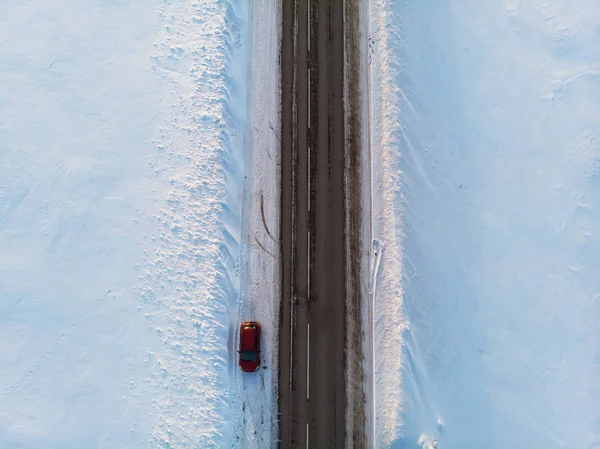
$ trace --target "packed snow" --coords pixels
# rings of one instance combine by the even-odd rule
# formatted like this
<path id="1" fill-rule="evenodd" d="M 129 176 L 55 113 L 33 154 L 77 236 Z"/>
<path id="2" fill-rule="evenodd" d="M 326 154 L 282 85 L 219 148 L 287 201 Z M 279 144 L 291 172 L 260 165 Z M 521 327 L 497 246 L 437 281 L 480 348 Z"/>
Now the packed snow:
<path id="1" fill-rule="evenodd" d="M 273 283 L 257 287 L 256 271 L 246 272 L 248 258 L 257 258 L 246 234 L 262 204 L 268 227 L 275 233 L 276 159 L 269 158 L 262 168 L 272 181 L 244 182 L 247 172 L 257 172 L 257 166 L 249 167 L 253 144 L 276 155 L 277 127 L 273 91 L 249 133 L 249 84 L 256 81 L 264 93 L 276 67 L 277 12 L 271 3 L 221 0 L 96 2 L 5 0 L 0 5 L 0 41 L 4 52 L 0 65 L 0 205 L 0 447 L 41 448 L 233 447 L 268 447 L 277 428 L 270 418 L 274 404 L 274 334 Z M 244 312 L 266 322 L 266 369 L 258 376 L 241 378 L 237 370 L 236 331 Z M 258 45 L 265 68 L 257 79 L 250 47 L 258 34 L 250 19 L 258 19 L 265 30 Z M 276 255 L 279 249 L 266 239 L 261 218 L 259 231 L 248 231 Z M 247 443 L 244 434 L 251 423 L 259 436 Z M 242 413 L 241 396 L 258 415 Z M 276 280 L 273 262 L 265 262 L 264 271 Z M 253 288 L 241 291 L 243 277 Z M 258 310 L 243 308 L 256 303 L 262 304 Z"/>
<path id="2" fill-rule="evenodd" d="M 280 169 L 280 135 L 279 43 L 281 6 L 275 0 L 253 0 L 251 11 L 251 77 L 249 92 L 249 137 L 250 151 L 247 158 L 246 185 L 244 193 L 242 229 L 247 230 L 242 236 L 241 259 L 245 268 L 242 272 L 238 321 L 255 320 L 262 323 L 262 366 L 257 374 L 242 373 L 239 369 L 233 370 L 235 415 L 234 423 L 236 439 L 234 447 L 242 449 L 269 449 L 277 446 L 278 434 L 277 396 L 280 271 L 279 221 Z"/>
<path id="3" fill-rule="evenodd" d="M 376 286 L 374 411 L 375 448 L 600 448 L 600 183 L 600 31 L 600 3 L 594 0 L 511 1 L 429 0 L 414 2 L 371 0 L 370 25 L 373 50 L 371 72 L 374 238 L 382 248 Z"/>

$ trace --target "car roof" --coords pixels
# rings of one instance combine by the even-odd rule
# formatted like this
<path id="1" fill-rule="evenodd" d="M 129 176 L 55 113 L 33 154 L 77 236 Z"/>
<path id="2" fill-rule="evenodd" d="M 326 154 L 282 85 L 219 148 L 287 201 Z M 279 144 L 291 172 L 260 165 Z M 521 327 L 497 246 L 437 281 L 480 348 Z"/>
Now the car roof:
<path id="1" fill-rule="evenodd" d="M 256 349 L 255 345 L 255 341 L 256 329 L 250 326 L 245 326 L 242 330 L 242 350 L 251 350 Z"/>

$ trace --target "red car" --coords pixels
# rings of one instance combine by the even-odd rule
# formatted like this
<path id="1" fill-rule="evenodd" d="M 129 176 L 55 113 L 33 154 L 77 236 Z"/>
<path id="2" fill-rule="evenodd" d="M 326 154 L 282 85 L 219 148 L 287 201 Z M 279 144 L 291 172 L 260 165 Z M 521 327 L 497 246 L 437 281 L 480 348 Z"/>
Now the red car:
<path id="1" fill-rule="evenodd" d="M 260 347 L 261 325 L 257 322 L 247 321 L 241 323 L 240 328 L 239 359 L 239 364 L 242 370 L 246 372 L 254 372 L 258 370 L 260 366 Z"/>

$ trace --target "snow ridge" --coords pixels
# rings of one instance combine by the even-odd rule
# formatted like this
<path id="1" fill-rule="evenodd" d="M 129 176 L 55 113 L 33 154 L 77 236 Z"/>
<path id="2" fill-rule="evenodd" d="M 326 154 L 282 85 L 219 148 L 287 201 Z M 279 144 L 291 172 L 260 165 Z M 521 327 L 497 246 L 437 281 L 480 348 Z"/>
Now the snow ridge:
<path id="1" fill-rule="evenodd" d="M 247 17 L 243 3 L 219 0 L 204 0 L 200 2 L 165 1 L 160 14 L 162 25 L 161 39 L 152 56 L 156 73 L 168 83 L 174 106 L 157 142 L 157 155 L 151 162 L 158 176 L 169 178 L 169 192 L 167 202 L 153 219 L 159 223 L 160 232 L 152 238 L 154 250 L 146 254 L 142 290 L 147 318 L 152 322 L 163 347 L 156 353 L 148 352 L 146 360 L 151 375 L 148 381 L 155 390 L 154 400 L 158 416 L 152 437 L 161 448 L 223 447 L 233 440 L 230 412 L 229 381 L 233 360 L 232 336 L 237 314 L 237 298 L 239 290 L 238 266 L 244 157 L 245 90 L 238 66 L 244 66 L 244 58 L 240 50 Z"/>
<path id="2" fill-rule="evenodd" d="M 373 291 L 374 339 L 374 369 L 375 373 L 374 398 L 374 447 L 386 448 L 401 434 L 402 388 L 401 362 L 402 332 L 408 327 L 402 315 L 403 291 L 400 275 L 403 271 L 402 258 L 402 230 L 403 198 L 401 189 L 402 175 L 400 168 L 402 133 L 400 119 L 402 92 L 396 81 L 401 67 L 397 49 L 400 38 L 402 19 L 394 10 L 389 0 L 372 0 L 370 5 L 371 51 L 371 107 L 373 224 L 372 235 L 378 249 L 385 252 L 375 257 L 381 265 L 371 284 L 377 288 Z"/>
<path id="3" fill-rule="evenodd" d="M 373 158 L 374 182 L 374 237 L 385 248 L 377 281 L 375 325 L 376 347 L 376 448 L 529 447 L 596 447 L 598 443 L 598 263 L 600 259 L 598 181 L 600 113 L 596 99 L 600 88 L 598 58 L 600 5 L 594 0 L 514 1 L 425 0 L 417 2 L 372 1 Z"/>

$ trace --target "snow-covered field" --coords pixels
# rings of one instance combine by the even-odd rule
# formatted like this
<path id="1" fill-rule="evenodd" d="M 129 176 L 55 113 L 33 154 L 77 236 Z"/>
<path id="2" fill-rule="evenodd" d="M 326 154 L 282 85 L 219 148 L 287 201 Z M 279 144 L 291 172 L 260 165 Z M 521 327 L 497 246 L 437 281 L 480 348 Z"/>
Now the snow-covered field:
<path id="1" fill-rule="evenodd" d="M 384 248 L 377 285 L 375 431 L 377 448 L 600 448 L 600 93 L 600 3 L 594 0 L 490 0 L 425 0 L 417 2 L 371 0 L 371 34 L 374 48 L 372 72 L 375 237 Z"/>
<path id="2" fill-rule="evenodd" d="M 251 147 L 248 124 L 248 84 L 250 80 L 250 3 L 242 0 L 147 0 L 81 2 L 77 0 L 7 0 L 0 2 L 0 318 L 0 448 L 231 448 L 244 416 L 232 398 L 238 391 L 235 345 L 240 289 L 245 263 L 242 256 L 244 179 Z M 267 421 L 260 427 L 270 437 L 273 428 Z M 266 36 L 263 48 L 277 36 Z M 260 397 L 268 411 L 273 405 Z M 270 376 L 265 386 L 272 389 Z"/>
<path id="3" fill-rule="evenodd" d="M 168 0 L 113 2 L 6 0 L 0 3 L 0 300 L 0 448 L 269 448 L 275 443 L 276 354 L 277 232 L 277 6 L 272 0 Z M 484 3 L 467 0 L 369 0 L 370 99 L 373 182 L 373 228 L 372 263 L 375 315 L 373 433 L 375 448 L 599 448 L 600 444 L 600 183 L 600 4 L 592 0 L 492 0 Z M 235 365 L 238 321 L 255 318 L 265 322 L 265 369 L 255 376 L 242 376 Z"/>

